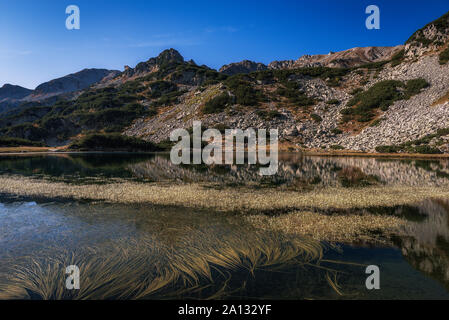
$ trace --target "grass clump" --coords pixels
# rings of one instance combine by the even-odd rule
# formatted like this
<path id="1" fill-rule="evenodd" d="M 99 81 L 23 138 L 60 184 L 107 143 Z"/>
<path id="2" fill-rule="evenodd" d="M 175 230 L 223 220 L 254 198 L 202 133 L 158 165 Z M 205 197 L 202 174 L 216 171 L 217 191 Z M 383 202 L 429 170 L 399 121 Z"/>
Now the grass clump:
<path id="1" fill-rule="evenodd" d="M 144 140 L 115 133 L 110 134 L 91 134 L 84 137 L 77 141 L 72 143 L 69 148 L 74 150 L 91 151 L 103 151 L 107 150 L 122 151 L 142 151 L 149 152 L 160 151 L 161 149 L 154 144 L 150 142 Z"/>

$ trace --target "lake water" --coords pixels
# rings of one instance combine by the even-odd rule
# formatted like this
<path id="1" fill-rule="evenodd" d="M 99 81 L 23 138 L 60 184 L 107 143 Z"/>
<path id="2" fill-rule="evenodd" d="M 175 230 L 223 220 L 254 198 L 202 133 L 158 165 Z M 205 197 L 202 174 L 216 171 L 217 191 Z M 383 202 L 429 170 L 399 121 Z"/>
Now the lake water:
<path id="1" fill-rule="evenodd" d="M 378 244 L 361 241 L 349 243 L 330 243 L 314 241 L 298 234 L 262 229 L 247 223 L 246 216 L 235 211 L 223 212 L 191 206 L 96 201 L 23 194 L 18 189 L 16 194 L 9 192 L 0 193 L 0 298 L 65 299 L 79 298 L 112 299 L 168 299 L 172 298 L 269 299 L 449 299 L 449 199 L 430 197 L 416 203 L 388 207 L 315 210 L 321 214 L 336 215 L 374 213 L 387 216 L 398 216 L 410 222 L 400 236 L 390 238 L 389 244 Z M 306 157 L 296 154 L 281 154 L 278 173 L 271 177 L 259 177 L 257 166 L 174 166 L 164 154 L 100 154 L 19 155 L 0 156 L 0 177 L 23 178 L 78 186 L 128 181 L 137 183 L 170 185 L 201 184 L 220 190 L 248 187 L 255 189 L 303 192 L 328 187 L 355 189 L 377 186 L 430 187 L 445 188 L 449 181 L 449 160 L 401 160 L 347 157 Z M 80 290 L 76 293 L 65 288 L 65 267 L 73 264 L 80 268 Z M 365 269 L 370 264 L 380 268 L 380 290 L 367 290 L 365 283 L 367 276 Z M 282 212 L 266 213 L 281 217 Z"/>

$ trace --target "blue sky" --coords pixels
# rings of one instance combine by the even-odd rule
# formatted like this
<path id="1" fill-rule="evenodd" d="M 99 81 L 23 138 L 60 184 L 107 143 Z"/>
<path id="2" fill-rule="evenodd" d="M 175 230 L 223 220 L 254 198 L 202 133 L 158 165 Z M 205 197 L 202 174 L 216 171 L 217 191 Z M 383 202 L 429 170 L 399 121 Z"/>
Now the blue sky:
<path id="1" fill-rule="evenodd" d="M 5 83 L 17 84 L 32 89 L 40 83 L 86 68 L 94 67 L 123 70 L 124 65 L 134 65 L 156 55 L 164 49 L 172 47 L 180 51 L 185 58 L 216 68 L 228 63 L 247 59 L 268 63 L 274 60 L 295 59 L 304 54 L 316 54 L 342 50 L 358 46 L 387 46 L 401 44 L 417 29 L 449 11 L 449 0 L 430 0 L 424 1 L 402 0 L 306 0 L 286 1 L 244 0 L 210 1 L 95 0 L 13 0 L 1 0 L 0 5 L 0 87 Z M 365 8 L 372 3 L 380 7 L 381 30 L 367 30 L 365 26 Z M 70 4 L 78 5 L 81 15 L 81 30 L 66 30 L 65 25 L 66 16 L 65 9 Z"/>

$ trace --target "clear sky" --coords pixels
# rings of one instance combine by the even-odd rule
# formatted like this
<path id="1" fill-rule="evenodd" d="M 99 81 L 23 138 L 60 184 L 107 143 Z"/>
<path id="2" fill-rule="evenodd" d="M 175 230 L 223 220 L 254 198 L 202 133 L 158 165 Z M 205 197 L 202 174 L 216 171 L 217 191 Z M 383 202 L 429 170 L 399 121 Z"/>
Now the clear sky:
<path id="1" fill-rule="evenodd" d="M 228 63 L 248 59 L 268 63 L 274 60 L 295 59 L 304 54 L 316 54 L 342 50 L 358 46 L 390 46 L 404 43 L 414 31 L 449 11 L 449 0 L 298 0 L 294 1 L 280 0 L 226 0 L 189 1 L 165 0 L 69 0 L 0 0 L 0 86 L 8 82 L 33 89 L 40 83 L 87 68 L 103 68 L 123 70 L 124 65 L 134 66 L 138 63 L 156 55 L 162 50 L 172 47 L 178 50 L 187 59 L 216 68 Z M 81 30 L 67 30 L 65 26 L 66 17 L 65 8 L 72 3 L 80 8 Z M 380 8 L 380 30 L 367 30 L 365 26 L 365 8 L 372 3 Z"/>

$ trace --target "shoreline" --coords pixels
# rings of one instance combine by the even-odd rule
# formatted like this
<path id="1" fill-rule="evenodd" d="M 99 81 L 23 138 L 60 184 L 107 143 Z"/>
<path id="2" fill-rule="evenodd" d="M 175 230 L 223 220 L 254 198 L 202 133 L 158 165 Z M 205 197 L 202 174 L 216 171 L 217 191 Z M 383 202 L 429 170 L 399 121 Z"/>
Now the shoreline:
<path id="1" fill-rule="evenodd" d="M 428 154 L 406 153 L 383 153 L 365 152 L 349 150 L 333 151 L 319 151 L 313 150 L 291 151 L 281 150 L 278 153 L 285 153 L 296 154 L 305 156 L 320 157 L 358 157 L 375 158 L 398 159 L 404 159 L 408 158 L 417 159 L 449 159 L 449 154 Z M 114 153 L 145 154 L 166 153 L 169 151 L 151 152 L 135 152 L 115 150 L 103 151 L 79 151 L 67 150 L 65 146 L 63 147 L 0 147 L 0 156 L 15 155 L 23 155 L 46 154 L 50 155 L 67 154 L 77 154 L 100 153 Z"/>

